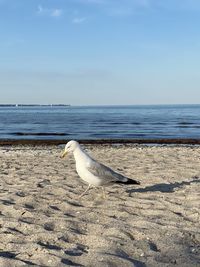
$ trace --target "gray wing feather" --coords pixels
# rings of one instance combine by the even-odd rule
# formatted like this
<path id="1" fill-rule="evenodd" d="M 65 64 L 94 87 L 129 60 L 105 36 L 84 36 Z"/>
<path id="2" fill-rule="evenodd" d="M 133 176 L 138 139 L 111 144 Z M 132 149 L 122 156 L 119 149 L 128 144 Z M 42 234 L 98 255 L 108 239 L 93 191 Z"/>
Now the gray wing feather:
<path id="1" fill-rule="evenodd" d="M 108 183 L 114 181 L 118 181 L 125 182 L 129 179 L 124 176 L 114 171 L 110 168 L 102 164 L 97 162 L 94 160 L 93 160 L 89 162 L 87 166 L 88 171 L 89 171 L 94 175 L 105 181 L 105 183 Z"/>

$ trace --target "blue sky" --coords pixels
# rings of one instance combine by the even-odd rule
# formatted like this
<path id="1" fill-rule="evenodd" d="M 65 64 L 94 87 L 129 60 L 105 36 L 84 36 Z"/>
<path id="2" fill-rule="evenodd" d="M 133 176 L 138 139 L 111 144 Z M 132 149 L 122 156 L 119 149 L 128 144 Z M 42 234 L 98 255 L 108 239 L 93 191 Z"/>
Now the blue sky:
<path id="1" fill-rule="evenodd" d="M 194 0 L 44 0 L 0 0 L 0 103 L 64 103 L 76 105 L 139 104 L 163 104 L 200 103 L 200 98 L 200 0 Z"/>

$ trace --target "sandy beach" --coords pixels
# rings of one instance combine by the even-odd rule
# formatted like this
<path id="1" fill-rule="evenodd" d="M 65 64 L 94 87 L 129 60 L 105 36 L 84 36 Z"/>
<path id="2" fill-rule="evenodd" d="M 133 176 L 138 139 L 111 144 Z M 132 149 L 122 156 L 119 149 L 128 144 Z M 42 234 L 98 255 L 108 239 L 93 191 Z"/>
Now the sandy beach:
<path id="1" fill-rule="evenodd" d="M 22 145 L 0 147 L 0 174 L 1 178 L 0 197 L 0 267 L 35 266 L 48 267 L 59 266 L 78 266 L 115 267 L 119 266 L 142 267 L 180 266 L 185 267 L 200 266 L 200 146 L 161 146 L 125 145 L 83 145 L 94 158 L 127 176 L 139 180 L 142 185 L 113 185 L 106 188 L 106 199 L 102 199 L 102 192 L 100 188 L 91 189 L 88 193 L 79 200 L 77 198 L 87 187 L 77 175 L 75 169 L 75 163 L 72 155 L 64 159 L 59 159 L 63 146 L 34 146 Z"/>

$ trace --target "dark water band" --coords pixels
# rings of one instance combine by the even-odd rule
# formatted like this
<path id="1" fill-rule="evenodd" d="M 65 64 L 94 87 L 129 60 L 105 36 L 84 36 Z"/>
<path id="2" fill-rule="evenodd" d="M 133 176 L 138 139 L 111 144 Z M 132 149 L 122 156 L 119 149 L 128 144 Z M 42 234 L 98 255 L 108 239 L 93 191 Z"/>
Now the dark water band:
<path id="1" fill-rule="evenodd" d="M 168 145 L 200 145 L 200 139 L 99 139 L 95 140 L 93 139 L 89 140 L 84 139 L 86 140 L 76 140 L 83 144 L 149 144 Z M 9 145 L 57 145 L 66 144 L 71 139 L 55 140 L 47 140 L 49 139 L 42 140 L 24 139 L 26 140 L 20 139 L 22 140 L 6 139 L 2 139 L 4 140 L 0 140 L 0 146 Z"/>

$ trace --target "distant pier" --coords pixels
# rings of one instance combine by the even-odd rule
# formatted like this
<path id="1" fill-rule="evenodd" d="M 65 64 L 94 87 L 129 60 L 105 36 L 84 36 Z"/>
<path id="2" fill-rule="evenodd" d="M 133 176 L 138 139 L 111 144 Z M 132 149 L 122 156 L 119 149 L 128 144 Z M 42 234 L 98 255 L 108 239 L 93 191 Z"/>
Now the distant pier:
<path id="1" fill-rule="evenodd" d="M 66 104 L 0 104 L 0 107 L 68 107 L 72 105 Z"/>

